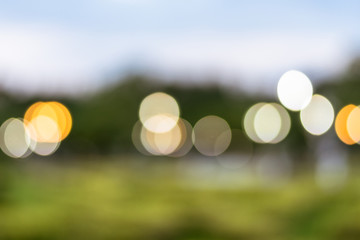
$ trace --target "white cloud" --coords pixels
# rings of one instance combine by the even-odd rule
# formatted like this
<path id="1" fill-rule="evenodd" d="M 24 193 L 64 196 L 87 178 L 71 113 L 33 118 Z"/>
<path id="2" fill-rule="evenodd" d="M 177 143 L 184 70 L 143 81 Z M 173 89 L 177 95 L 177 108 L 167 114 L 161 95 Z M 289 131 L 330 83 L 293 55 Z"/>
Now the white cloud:
<path id="1" fill-rule="evenodd" d="M 62 88 L 65 91 L 85 91 L 94 87 L 99 81 L 106 71 L 107 66 L 114 62 L 120 56 L 125 56 L 124 52 L 119 52 L 117 47 L 111 38 L 107 39 L 102 39 L 96 36 L 66 31 L 62 29 L 54 29 L 48 26 L 11 25 L 7 26 L 1 25 L 0 30 L 0 73 L 3 77 L 1 80 L 5 87 L 12 89 L 20 88 L 21 89 L 26 88 L 30 91 L 57 91 Z M 123 47 L 119 50 L 126 51 Z"/>
<path id="2" fill-rule="evenodd" d="M 318 72 L 323 72 L 322 76 L 328 76 L 342 71 L 346 65 L 348 60 L 346 45 L 342 40 L 332 36 L 327 36 L 305 35 L 301 34 L 291 35 L 287 33 L 279 34 L 273 34 L 263 33 L 243 36 L 239 35 L 210 35 L 197 37 L 193 36 L 175 39 L 169 39 L 158 42 L 158 47 L 154 48 L 153 56 L 157 63 L 169 71 L 180 72 L 197 72 L 202 71 L 206 76 L 206 72 L 216 73 L 225 77 L 233 76 L 239 79 L 238 83 L 253 88 L 271 84 L 275 87 L 276 82 L 282 73 L 290 69 L 310 70 Z"/>
<path id="3" fill-rule="evenodd" d="M 252 34 L 211 33 L 153 34 L 123 35 L 117 34 L 101 35 L 76 32 L 63 29 L 57 29 L 51 26 L 7 25 L 2 24 L 0 28 L 0 83 L 7 88 L 35 91 L 85 91 L 94 87 L 101 83 L 105 74 L 112 69 L 126 67 L 128 63 L 136 57 L 140 63 L 144 63 L 164 74 L 172 76 L 181 75 L 206 76 L 209 72 L 217 74 L 225 79 L 235 78 L 238 84 L 254 89 L 261 87 L 266 88 L 275 84 L 281 73 L 289 69 L 309 69 L 324 73 L 324 75 L 336 73 L 342 70 L 347 61 L 346 46 L 342 40 L 331 35 L 311 34 L 270 33 Z"/>

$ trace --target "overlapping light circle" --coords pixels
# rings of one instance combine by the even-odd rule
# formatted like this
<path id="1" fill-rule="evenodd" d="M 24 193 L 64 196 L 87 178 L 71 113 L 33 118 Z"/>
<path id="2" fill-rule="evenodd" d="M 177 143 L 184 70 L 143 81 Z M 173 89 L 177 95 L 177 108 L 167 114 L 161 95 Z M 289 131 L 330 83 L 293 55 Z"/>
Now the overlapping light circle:
<path id="1" fill-rule="evenodd" d="M 340 140 L 344 142 L 346 144 L 351 145 L 360 142 L 360 109 L 359 107 L 352 104 L 349 104 L 341 109 L 338 114 L 335 121 L 335 130 Z"/>
<path id="2" fill-rule="evenodd" d="M 39 155 L 47 156 L 53 153 L 58 149 L 60 142 L 66 138 L 70 132 L 72 127 L 72 118 L 68 109 L 62 104 L 58 102 L 37 102 L 30 106 L 26 112 L 23 120 L 21 119 L 11 118 L 3 123 L 0 129 L 0 146 L 4 153 L 13 158 L 21 158 L 26 157 L 33 152 Z"/>
<path id="3" fill-rule="evenodd" d="M 334 110 L 332 105 L 328 99 L 321 95 L 315 94 L 312 98 L 310 102 L 307 107 L 301 110 L 300 115 L 301 122 L 304 128 L 310 133 L 314 135 L 319 135 L 323 134 L 328 131 L 333 123 L 334 119 Z"/>
<path id="4" fill-rule="evenodd" d="M 310 103 L 313 93 L 313 89 L 312 84 L 308 77 L 304 73 L 294 70 L 290 70 L 282 75 L 278 83 L 277 90 L 278 97 L 280 101 L 284 106 L 290 110 L 294 111 L 298 111 L 303 109 Z"/>
<path id="5" fill-rule="evenodd" d="M 156 92 L 144 98 L 140 105 L 139 116 L 140 120 L 145 128 L 149 131 L 157 133 L 164 133 L 169 131 L 176 126 L 180 115 L 179 107 L 177 101 L 171 96 L 165 93 L 161 92 Z"/>
<path id="6" fill-rule="evenodd" d="M 176 157 L 180 157 L 186 154 L 192 147 L 191 137 L 192 127 L 185 119 L 180 118 L 180 112 L 178 102 L 171 96 L 162 92 L 158 92 L 151 94 L 144 98 L 140 105 L 139 112 L 139 119 L 141 120 L 136 123 L 133 129 L 132 136 L 133 143 L 138 151 L 146 155 L 163 155 Z"/>
<path id="7" fill-rule="evenodd" d="M 192 127 L 186 120 L 179 118 L 177 125 L 169 131 L 161 133 L 157 133 L 150 131 L 142 125 L 138 123 L 136 123 L 133 129 L 133 142 L 138 151 L 146 155 L 149 153 L 152 155 L 164 155 L 176 157 L 181 157 L 188 153 L 192 147 L 191 136 Z"/>
<path id="8" fill-rule="evenodd" d="M 336 133 L 340 140 L 346 144 L 351 145 L 355 144 L 360 142 L 360 107 L 352 104 L 349 104 L 341 109 L 337 115 L 335 121 L 335 129 Z"/>
<path id="9" fill-rule="evenodd" d="M 179 145 L 181 141 L 181 131 L 179 126 L 175 125 L 171 130 L 166 132 L 160 133 L 155 133 L 148 130 L 143 126 L 140 137 L 141 141 L 143 145 L 146 149 L 149 152 L 154 155 L 168 155 L 172 153 L 176 150 Z"/>
<path id="10" fill-rule="evenodd" d="M 340 140 L 346 144 L 351 145 L 356 143 L 350 136 L 349 134 L 347 121 L 350 114 L 353 110 L 357 108 L 355 105 L 351 104 L 349 104 L 341 109 L 337 115 L 335 121 L 335 129 L 336 133 Z"/>
<path id="11" fill-rule="evenodd" d="M 50 155 L 55 152 L 58 148 L 62 140 L 64 140 L 69 134 L 71 130 L 72 126 L 72 118 L 70 113 L 68 109 L 62 104 L 58 102 L 52 101 L 50 102 L 39 102 L 35 103 L 29 107 L 25 114 L 24 118 L 24 122 L 26 127 L 33 142 L 36 142 L 36 144 L 31 144 L 30 149 L 35 153 L 39 155 L 45 156 Z"/>
<path id="12" fill-rule="evenodd" d="M 246 112 L 244 119 L 244 127 L 245 131 L 249 138 L 255 142 L 259 143 L 263 143 L 263 142 L 258 136 L 255 130 L 254 123 L 255 116 L 257 112 L 260 108 L 266 104 L 267 103 L 258 103 L 254 105 Z"/>
<path id="13" fill-rule="evenodd" d="M 212 115 L 201 118 L 195 125 L 193 129 L 193 133 L 192 137 L 195 148 L 202 154 L 206 156 L 218 156 L 226 150 L 230 144 L 232 135 L 230 127 L 228 123 L 223 119 L 217 116 Z"/>
<path id="14" fill-rule="evenodd" d="M 285 139 L 289 132 L 291 127 L 291 122 L 290 117 L 288 113 L 285 108 L 278 104 L 274 103 L 273 102 L 272 106 L 275 107 L 280 115 L 281 119 L 281 127 L 279 132 L 277 136 L 270 142 L 274 144 L 281 142 L 284 138 Z"/>
<path id="15" fill-rule="evenodd" d="M 72 118 L 70 113 L 68 109 L 62 104 L 58 102 L 37 102 L 28 108 L 25 114 L 24 119 L 26 125 L 31 124 L 34 130 L 29 132 L 32 139 L 38 142 L 44 142 L 48 143 L 51 142 L 55 143 L 63 140 L 67 137 L 71 130 L 72 126 Z"/>
<path id="16" fill-rule="evenodd" d="M 141 154 L 145 155 L 149 155 L 149 153 L 144 146 L 141 139 L 142 128 L 143 126 L 141 122 L 139 121 L 137 121 L 133 127 L 132 134 L 132 141 L 135 147 Z"/>
<path id="17" fill-rule="evenodd" d="M 181 141 L 177 148 L 177 149 L 170 154 L 170 156 L 175 157 L 180 157 L 184 156 L 190 151 L 193 146 L 192 139 L 192 131 L 193 129 L 191 125 L 187 120 L 183 119 L 179 119 L 178 124 L 179 127 L 181 132 Z"/>
<path id="18" fill-rule="evenodd" d="M 21 158 L 27 156 L 31 140 L 23 122 L 22 119 L 10 118 L 1 125 L 0 130 L 0 146 L 3 152 L 9 156 L 15 158 Z"/>
<path id="19" fill-rule="evenodd" d="M 283 107 L 278 104 L 274 103 L 258 103 L 251 107 L 246 113 L 244 119 L 244 127 L 245 131 L 249 138 L 258 143 L 277 143 L 283 140 L 287 135 L 290 129 L 291 123 L 290 118 L 287 112 Z"/>
<path id="20" fill-rule="evenodd" d="M 350 137 L 354 142 L 358 143 L 360 140 L 360 109 L 358 106 L 354 108 L 350 113 L 347 120 L 347 127 L 348 133 Z"/>
<path id="21" fill-rule="evenodd" d="M 264 142 L 267 143 L 272 141 L 279 134 L 281 127 L 281 117 L 279 113 L 275 107 L 271 104 L 266 104 L 260 108 L 255 115 L 254 120 L 254 126 L 255 132 L 260 139 Z"/>

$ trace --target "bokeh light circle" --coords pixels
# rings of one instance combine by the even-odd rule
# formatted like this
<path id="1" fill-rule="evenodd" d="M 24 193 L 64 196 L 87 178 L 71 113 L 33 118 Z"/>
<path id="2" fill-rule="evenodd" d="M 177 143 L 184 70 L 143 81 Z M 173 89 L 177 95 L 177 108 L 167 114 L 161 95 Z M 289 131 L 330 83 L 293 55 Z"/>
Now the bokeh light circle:
<path id="1" fill-rule="evenodd" d="M 10 118 L 1 125 L 0 130 L 0 147 L 4 153 L 13 158 L 21 158 L 27 156 L 28 151 L 30 142 L 30 138 L 28 133 L 22 120 L 14 118 Z"/>
<path id="2" fill-rule="evenodd" d="M 337 135 L 341 141 L 348 145 L 352 145 L 356 143 L 350 136 L 349 134 L 348 127 L 348 119 L 350 114 L 353 110 L 357 108 L 358 107 L 352 104 L 349 104 L 341 109 L 337 115 L 335 121 L 335 130 Z"/>
<path id="3" fill-rule="evenodd" d="M 30 146 L 31 150 L 35 153 L 41 156 L 47 156 L 51 155 L 57 151 L 61 143 L 62 142 L 37 142 L 36 145 Z"/>
<path id="4" fill-rule="evenodd" d="M 36 102 L 28 108 L 25 114 L 24 119 L 24 123 L 33 125 L 33 130 L 31 135 L 30 135 L 32 139 L 38 142 L 51 142 L 55 143 L 64 140 L 68 136 L 71 130 L 72 126 L 72 118 L 70 113 L 68 109 L 62 104 L 58 102 Z"/>
<path id="5" fill-rule="evenodd" d="M 277 136 L 270 142 L 274 144 L 275 144 L 280 142 L 285 139 L 289 132 L 291 127 L 291 122 L 289 114 L 285 108 L 280 105 L 276 103 L 272 103 L 272 106 L 276 108 L 281 118 L 281 128 Z"/>
<path id="6" fill-rule="evenodd" d="M 288 135 L 291 125 L 290 117 L 287 111 L 280 105 L 276 103 L 259 103 L 252 106 L 246 113 L 244 119 L 244 126 L 245 132 L 249 138 L 253 141 L 257 143 L 270 143 L 275 144 L 281 141 Z"/>
<path id="7" fill-rule="evenodd" d="M 182 139 L 181 130 L 178 124 L 169 131 L 159 133 L 150 131 L 146 128 L 143 125 L 140 134 L 140 138 L 141 142 L 144 147 L 150 154 L 155 155 L 169 155 L 176 151 L 180 144 Z"/>
<path id="8" fill-rule="evenodd" d="M 307 107 L 301 110 L 300 115 L 301 122 L 304 128 L 310 133 L 314 135 L 319 135 L 323 134 L 328 131 L 333 123 L 334 119 L 334 110 L 332 105 L 328 99 L 321 95 L 315 94 L 312 98 L 310 102 Z"/>
<path id="9" fill-rule="evenodd" d="M 59 127 L 55 121 L 51 118 L 43 115 L 39 115 L 31 120 L 30 123 L 34 128 L 36 132 L 36 134 L 31 134 L 31 138 L 35 140 L 35 138 L 37 142 L 59 142 L 60 140 L 61 135 L 61 131 Z"/>
<path id="10" fill-rule="evenodd" d="M 148 96 L 141 102 L 139 112 L 139 116 L 140 120 L 145 128 L 150 131 L 157 133 L 164 133 L 170 131 L 174 127 L 175 127 L 178 121 L 180 113 L 179 107 L 177 101 L 171 96 L 165 93 L 160 92 L 156 92 Z"/>
<path id="11" fill-rule="evenodd" d="M 246 113 L 244 119 L 244 129 L 248 137 L 253 141 L 259 143 L 263 143 L 263 141 L 258 137 L 254 127 L 254 120 L 257 112 L 261 107 L 265 105 L 265 103 L 258 103 L 250 107 L 250 108 Z"/>
<path id="12" fill-rule="evenodd" d="M 356 143 L 358 143 L 360 140 L 360 109 L 357 105 L 357 107 L 353 108 L 351 112 L 349 113 L 347 121 L 347 127 L 348 133 L 351 139 Z"/>
<path id="13" fill-rule="evenodd" d="M 206 156 L 218 156 L 226 150 L 230 144 L 231 140 L 231 130 L 229 124 L 223 119 L 217 116 L 211 115 L 201 118 L 195 125 L 193 129 L 192 139 L 195 147 L 200 153 Z"/>
<path id="14" fill-rule="evenodd" d="M 175 157 L 180 157 L 184 156 L 191 150 L 193 146 L 192 137 L 192 131 L 193 129 L 191 125 L 187 120 L 180 118 L 178 122 L 178 125 L 181 131 L 181 141 L 179 145 L 176 150 L 172 153 L 171 152 L 170 156 Z"/>
<path id="15" fill-rule="evenodd" d="M 294 111 L 298 111 L 303 109 L 310 103 L 313 93 L 313 89 L 312 84 L 308 77 L 303 73 L 295 70 L 291 70 L 283 74 L 280 79 L 278 83 L 277 90 L 278 97 L 280 101 L 284 106 L 290 110 Z"/>
<path id="16" fill-rule="evenodd" d="M 72 128 L 72 118 L 70 112 L 67 107 L 66 107 L 62 104 L 58 102 L 52 101 L 54 102 L 48 102 L 48 103 L 54 110 L 56 114 L 57 118 L 57 123 L 61 132 L 61 141 L 65 139 L 70 133 Z"/>
<path id="17" fill-rule="evenodd" d="M 149 153 L 145 148 L 143 145 L 141 140 L 142 124 L 140 121 L 137 121 L 133 127 L 132 134 L 132 140 L 133 144 L 138 151 L 142 154 L 145 155 L 149 155 Z"/>
<path id="18" fill-rule="evenodd" d="M 282 123 L 281 121 L 281 117 L 279 113 L 275 107 L 271 104 L 265 104 L 259 109 L 255 115 L 254 120 L 254 126 L 255 132 L 260 139 L 265 143 L 269 143 L 277 137 L 280 132 Z"/>

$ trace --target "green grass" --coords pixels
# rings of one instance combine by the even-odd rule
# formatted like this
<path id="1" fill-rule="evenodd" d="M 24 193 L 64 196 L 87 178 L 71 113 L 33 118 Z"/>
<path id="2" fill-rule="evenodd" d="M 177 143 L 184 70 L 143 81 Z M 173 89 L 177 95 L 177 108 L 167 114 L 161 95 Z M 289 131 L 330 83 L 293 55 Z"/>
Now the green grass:
<path id="1" fill-rule="evenodd" d="M 98 161 L 57 164 L 47 162 L 52 160 L 36 161 L 29 159 L 22 163 L 0 167 L 0 239 L 144 239 L 148 240 L 183 239 L 225 240 L 230 239 L 254 239 L 279 240 L 284 239 L 305 240 L 360 239 L 360 178 L 353 174 L 343 188 L 333 192 L 327 192 L 317 187 L 311 174 L 303 174 L 278 187 L 265 187 L 253 179 L 246 181 L 236 172 L 228 172 L 219 177 L 219 172 L 211 172 L 198 176 L 180 171 L 178 165 L 171 160 L 167 163 L 156 159 L 137 161 Z M 219 181 L 228 175 L 227 181 Z"/>

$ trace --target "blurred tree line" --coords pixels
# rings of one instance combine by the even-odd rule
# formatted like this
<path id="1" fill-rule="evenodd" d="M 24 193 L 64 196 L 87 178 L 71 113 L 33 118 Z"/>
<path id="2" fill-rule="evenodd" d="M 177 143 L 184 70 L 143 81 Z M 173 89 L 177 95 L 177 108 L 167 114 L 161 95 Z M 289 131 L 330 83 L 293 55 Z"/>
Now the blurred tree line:
<path id="1" fill-rule="evenodd" d="M 238 89 L 232 89 L 214 84 L 200 85 L 194 86 L 165 83 L 146 76 L 132 75 L 118 81 L 104 88 L 93 94 L 79 98 L 63 97 L 54 98 L 34 96 L 30 98 L 20 98 L 13 94 L 5 92 L 0 92 L 0 123 L 11 117 L 22 117 L 29 106 L 37 101 L 56 100 L 66 105 L 72 113 L 73 121 L 73 127 L 70 135 L 62 144 L 57 154 L 104 154 L 131 153 L 136 151 L 131 140 L 131 134 L 133 126 L 138 119 L 138 110 L 142 99 L 152 92 L 163 91 L 173 96 L 179 103 L 182 117 L 186 119 L 193 125 L 201 118 L 207 115 L 218 115 L 226 119 L 233 129 L 243 129 L 243 118 L 247 108 L 260 101 L 273 102 L 279 101 L 274 97 L 251 95 Z M 356 59 L 345 73 L 332 79 L 328 79 L 321 84 L 315 87 L 315 92 L 324 95 L 333 103 L 336 113 L 347 104 L 360 104 L 360 59 Z M 309 134 L 302 128 L 299 118 L 299 114 L 295 112 L 289 112 L 292 122 L 292 126 L 289 134 L 285 140 L 275 146 L 289 148 L 296 152 L 304 151 L 309 146 Z M 254 144 L 255 148 L 263 146 Z M 329 132 L 334 132 L 333 127 Z"/>

